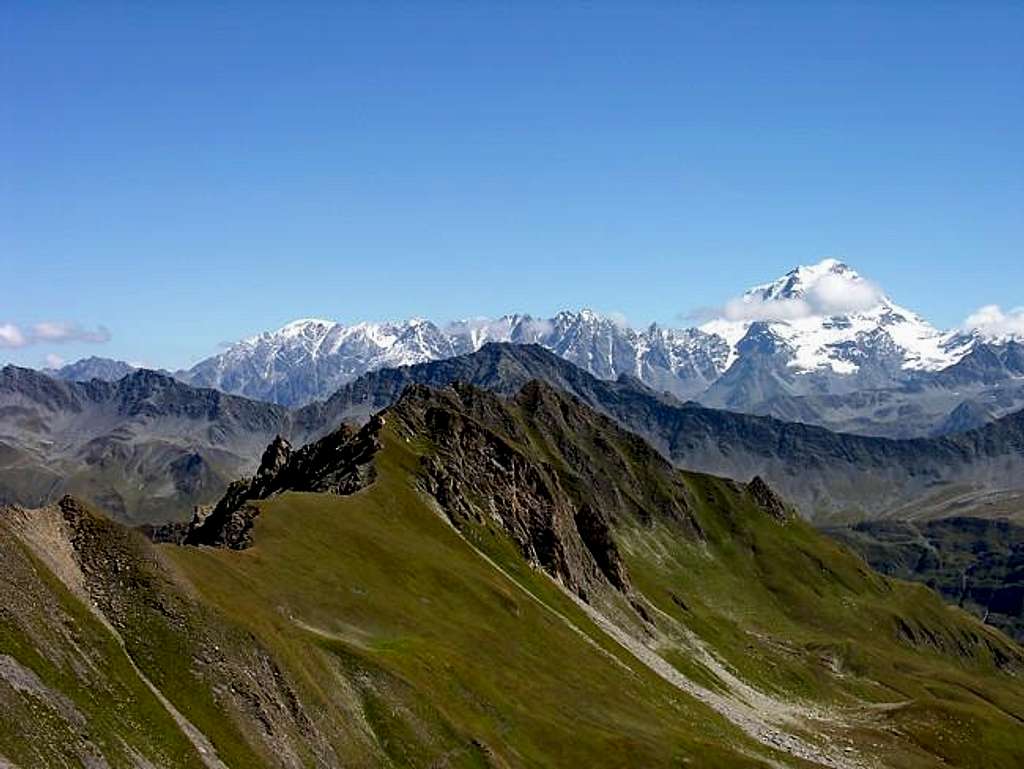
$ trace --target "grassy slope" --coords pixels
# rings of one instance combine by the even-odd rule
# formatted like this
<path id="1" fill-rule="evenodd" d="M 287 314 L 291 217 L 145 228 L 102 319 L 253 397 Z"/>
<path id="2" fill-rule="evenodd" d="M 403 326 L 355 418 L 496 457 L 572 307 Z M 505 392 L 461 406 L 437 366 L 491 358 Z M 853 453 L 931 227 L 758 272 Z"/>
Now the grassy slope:
<path id="1" fill-rule="evenodd" d="M 442 754 L 459 765 L 564 766 L 676 766 L 688 759 L 692 765 L 734 767 L 757 764 L 729 747 L 753 748 L 744 737 L 711 711 L 660 680 L 608 640 L 543 576 L 521 568 L 517 577 L 547 604 L 598 639 L 603 651 L 485 562 L 410 487 L 407 476 L 418 467 L 413 451 L 392 438 L 378 460 L 379 479 L 372 487 L 351 498 L 289 493 L 261 507 L 254 548 L 241 552 L 167 548 L 166 552 L 209 601 L 265 639 L 310 689 L 362 669 L 380 673 L 428 712 L 417 715 L 433 736 L 426 740 L 404 719 L 389 712 L 386 694 L 381 702 L 361 693 L 362 711 L 380 746 L 396 765 L 426 765 Z M 519 560 L 499 537 L 487 548 L 512 565 Z"/>
<path id="2" fill-rule="evenodd" d="M 745 679 L 784 697 L 801 696 L 825 706 L 846 726 L 832 730 L 836 739 L 849 740 L 890 767 L 927 767 L 945 761 L 957 766 L 1018 767 L 1024 762 L 1024 698 L 1019 679 L 998 671 L 995 664 L 1009 646 L 1003 638 L 944 603 L 930 590 L 870 574 L 864 564 L 797 521 L 788 525 L 785 538 L 778 537 L 779 524 L 747 510 L 749 526 L 741 536 L 715 525 L 715 516 L 700 516 L 716 552 L 715 558 L 667 531 L 627 533 L 627 558 L 637 587 L 664 612 L 692 629 Z M 692 478 L 688 481 L 701 493 L 715 493 L 713 480 Z"/>

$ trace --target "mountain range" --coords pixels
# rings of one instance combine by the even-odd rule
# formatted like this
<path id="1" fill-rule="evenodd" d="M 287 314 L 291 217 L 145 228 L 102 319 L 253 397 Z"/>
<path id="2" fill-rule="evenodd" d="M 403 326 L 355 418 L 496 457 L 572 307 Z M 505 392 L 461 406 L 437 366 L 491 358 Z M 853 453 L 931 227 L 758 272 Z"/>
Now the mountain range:
<path id="1" fill-rule="evenodd" d="M 0 370 L 0 500 L 32 505 L 75 492 L 124 521 L 141 522 L 181 517 L 192 505 L 215 500 L 231 480 L 251 469 L 252 462 L 273 435 L 289 429 L 291 416 L 287 408 L 188 386 L 166 374 L 140 369 L 116 381 L 64 382 L 32 370 L 8 366 Z"/>
<path id="2" fill-rule="evenodd" d="M 0 473 L 0 500 L 39 505 L 72 491 L 107 507 L 115 516 L 144 523 L 187 518 L 192 504 L 206 504 L 222 492 L 231 478 L 254 469 L 261 449 L 277 434 L 298 445 L 320 438 L 344 422 L 359 423 L 394 403 L 410 384 L 444 387 L 461 381 L 509 396 L 534 379 L 562 390 L 644 438 L 680 467 L 742 479 L 762 475 L 810 519 L 849 520 L 882 516 L 899 507 L 930 504 L 944 497 L 1020 490 L 1024 485 L 1024 411 L 1016 412 L 971 430 L 942 437 L 898 440 L 833 432 L 816 426 L 707 407 L 656 391 L 629 375 L 613 381 L 598 378 L 539 345 L 489 343 L 476 352 L 437 361 L 370 372 L 343 386 L 331 397 L 295 410 L 186 385 L 167 375 L 141 370 L 113 383 L 63 383 L 32 370 L 7 367 L 0 378 L 0 442 L 4 453 Z"/>
<path id="3" fill-rule="evenodd" d="M 926 437 L 978 426 L 1024 406 L 1024 346 L 1013 336 L 988 336 L 977 330 L 938 331 L 914 312 L 899 306 L 845 263 L 830 259 L 797 268 L 773 281 L 748 290 L 695 328 L 675 329 L 655 325 L 635 330 L 618 319 L 587 310 L 562 312 L 545 319 L 522 314 L 437 324 L 427 320 L 349 325 L 307 318 L 241 341 L 175 376 L 186 383 L 295 408 L 328 397 L 343 385 L 368 372 L 443 359 L 474 352 L 490 341 L 541 345 L 597 377 L 612 380 L 628 374 L 656 390 L 717 407 L 819 425 L 837 431 L 896 438 Z M 130 369 L 125 363 L 93 358 L 52 371 L 60 379 L 120 378 Z"/>

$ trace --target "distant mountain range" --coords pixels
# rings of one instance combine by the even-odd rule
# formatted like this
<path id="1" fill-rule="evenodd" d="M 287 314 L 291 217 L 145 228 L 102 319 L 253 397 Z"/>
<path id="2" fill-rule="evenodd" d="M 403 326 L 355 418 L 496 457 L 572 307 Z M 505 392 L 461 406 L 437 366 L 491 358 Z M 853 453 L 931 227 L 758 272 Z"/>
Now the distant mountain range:
<path id="1" fill-rule="evenodd" d="M 532 380 L 540 380 L 571 395 L 642 436 L 680 467 L 744 479 L 760 474 L 812 519 L 878 517 L 894 508 L 938 495 L 1024 488 L 1024 412 L 1016 412 L 977 429 L 942 438 L 897 440 L 830 432 L 820 427 L 684 403 L 625 374 L 613 382 L 598 378 L 540 346 L 491 343 L 474 353 L 431 362 L 371 372 L 340 388 L 332 397 L 295 410 L 186 385 L 166 375 L 140 370 L 117 382 L 63 383 L 31 370 L 6 367 L 0 377 L 0 500 L 39 504 L 70 490 L 101 503 L 117 515 L 139 521 L 188 517 L 190 504 L 212 501 L 233 477 L 253 469 L 263 447 L 278 433 L 298 445 L 324 436 L 345 421 L 364 421 L 369 415 L 394 403 L 409 384 L 443 387 L 461 381 L 509 396 Z"/>
<path id="2" fill-rule="evenodd" d="M 98 504 L 119 520 L 137 523 L 181 517 L 195 504 L 215 500 L 231 480 L 248 471 L 268 441 L 277 433 L 289 431 L 291 416 L 287 409 L 207 389 L 194 388 L 158 371 L 138 370 L 112 383 L 98 380 L 83 383 L 61 381 L 32 370 L 8 366 L 0 370 L 0 502 L 41 503 L 71 492 Z"/>
<path id="3" fill-rule="evenodd" d="M 137 367 L 123 361 L 95 356 L 91 356 L 60 367 L 45 370 L 45 372 L 61 380 L 77 382 L 87 382 L 95 379 L 103 381 L 112 382 L 131 374 Z"/>
<path id="4" fill-rule="evenodd" d="M 834 259 L 798 268 L 772 282 L 752 288 L 697 328 L 675 329 L 653 325 L 639 330 L 589 310 L 565 311 L 547 319 L 518 314 L 439 325 L 427 320 L 346 325 L 326 320 L 304 319 L 247 339 L 175 376 L 183 382 L 295 408 L 328 397 L 343 385 L 368 372 L 443 359 L 474 352 L 490 341 L 541 345 L 597 377 L 612 380 L 627 374 L 656 390 L 717 407 L 814 424 L 838 431 L 897 438 L 938 435 L 978 426 L 1024 406 L 1024 347 L 1019 340 L 960 330 L 940 332 L 915 313 L 897 305 L 850 267 Z M 132 369 L 125 363 L 92 357 L 51 372 L 59 378 L 81 381 L 119 378 Z"/>
<path id="5" fill-rule="evenodd" d="M 653 326 L 638 332 L 587 309 L 579 312 L 562 312 L 552 318 L 540 319 L 525 315 L 510 315 L 494 320 L 461 321 L 442 327 L 423 319 L 384 324 L 362 323 L 350 327 L 324 320 L 301 320 L 244 341 L 178 375 L 185 382 L 291 406 L 301 405 L 332 394 L 338 387 L 369 371 L 438 360 L 475 351 L 490 341 L 541 345 L 602 378 L 614 378 L 626 372 L 656 387 L 687 397 L 704 391 L 724 371 L 729 351 L 723 340 L 696 329 L 680 331 Z"/>

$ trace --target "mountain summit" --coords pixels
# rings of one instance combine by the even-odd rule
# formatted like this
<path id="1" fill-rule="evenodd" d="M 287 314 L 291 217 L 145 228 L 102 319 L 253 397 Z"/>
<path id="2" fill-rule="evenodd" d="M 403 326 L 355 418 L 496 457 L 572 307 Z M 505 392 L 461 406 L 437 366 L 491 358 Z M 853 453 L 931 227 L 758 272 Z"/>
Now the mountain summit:
<path id="1" fill-rule="evenodd" d="M 722 316 L 701 325 L 702 331 L 725 338 L 732 351 L 731 364 L 739 355 L 741 342 L 753 327 L 759 335 L 766 330 L 780 341 L 788 351 L 786 366 L 798 373 L 826 371 L 841 375 L 853 375 L 881 367 L 885 374 L 896 377 L 900 371 L 935 371 L 954 365 L 966 352 L 965 339 L 956 333 L 940 332 L 915 313 L 892 302 L 879 287 L 864 278 L 846 264 L 834 259 L 826 259 L 817 264 L 799 267 L 772 282 L 754 287 L 724 306 Z"/>

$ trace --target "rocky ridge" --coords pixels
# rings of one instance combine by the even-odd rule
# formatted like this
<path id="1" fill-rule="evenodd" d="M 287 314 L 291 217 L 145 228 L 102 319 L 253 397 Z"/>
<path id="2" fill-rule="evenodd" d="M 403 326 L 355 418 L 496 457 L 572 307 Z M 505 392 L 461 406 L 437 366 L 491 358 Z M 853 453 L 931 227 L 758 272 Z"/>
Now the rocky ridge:
<path id="1" fill-rule="evenodd" d="M 645 439 L 680 467 L 742 479 L 760 475 L 809 518 L 839 514 L 868 518 L 916 499 L 959 488 L 1007 489 L 1020 487 L 1024 462 L 1023 411 L 968 432 L 936 438 L 899 440 L 835 433 L 815 426 L 705 407 L 657 393 L 630 376 L 611 382 L 593 376 L 538 345 L 491 344 L 472 355 L 369 374 L 340 389 L 330 400 L 296 412 L 297 423 L 310 426 L 361 418 L 367 411 L 384 408 L 396 401 L 404 388 L 417 382 L 439 388 L 461 380 L 507 396 L 513 394 L 531 379 L 541 380 L 576 397 Z"/>
<path id="2" fill-rule="evenodd" d="M 236 481 L 229 485 L 224 495 L 211 509 L 199 509 L 181 537 L 183 544 L 224 546 L 234 549 L 243 549 L 251 544 L 251 529 L 258 510 L 252 503 L 269 498 L 284 491 L 298 491 L 349 495 L 371 484 L 375 475 L 372 458 L 380 448 L 379 433 L 384 424 L 384 416 L 376 415 L 358 430 L 344 424 L 324 438 L 293 451 L 288 441 L 277 435 L 264 452 L 256 474 L 249 479 Z"/>

